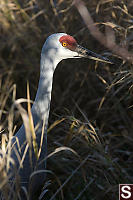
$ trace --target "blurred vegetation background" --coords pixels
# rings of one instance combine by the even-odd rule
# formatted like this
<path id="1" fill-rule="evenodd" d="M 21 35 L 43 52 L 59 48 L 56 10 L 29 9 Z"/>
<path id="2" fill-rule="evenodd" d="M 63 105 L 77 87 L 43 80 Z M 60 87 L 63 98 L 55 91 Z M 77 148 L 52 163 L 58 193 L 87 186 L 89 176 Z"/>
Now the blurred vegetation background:
<path id="1" fill-rule="evenodd" d="M 65 32 L 75 37 L 78 43 L 99 54 L 104 55 L 111 59 L 115 65 L 110 65 L 105 63 L 101 63 L 85 59 L 71 59 L 62 61 L 56 70 L 54 76 L 51 107 L 49 121 L 48 142 L 48 154 L 55 151 L 57 147 L 67 146 L 74 151 L 62 151 L 51 156 L 48 160 L 47 168 L 49 171 L 46 181 L 50 181 L 45 199 L 94 200 L 98 200 L 102 199 L 107 200 L 118 199 L 118 183 L 132 183 L 133 177 L 133 122 L 133 74 L 132 63 L 126 61 L 121 57 L 113 53 L 98 42 L 90 33 L 76 8 L 73 4 L 72 0 L 38 0 L 1 0 L 0 3 L 0 121 L 1 136 L 8 133 L 12 123 L 14 131 L 18 130 L 22 123 L 21 118 L 17 109 L 15 110 L 13 122 L 9 117 L 10 110 L 15 99 L 27 97 L 26 87 L 28 80 L 30 85 L 30 97 L 34 100 L 38 85 L 39 75 L 40 55 L 42 46 L 45 40 L 50 34 L 58 32 Z M 107 23 L 112 28 L 115 34 L 115 42 L 132 53 L 133 49 L 133 1 L 129 0 L 84 0 L 86 6 L 98 28 L 104 34 Z M 28 106 L 23 104 L 24 108 Z"/>

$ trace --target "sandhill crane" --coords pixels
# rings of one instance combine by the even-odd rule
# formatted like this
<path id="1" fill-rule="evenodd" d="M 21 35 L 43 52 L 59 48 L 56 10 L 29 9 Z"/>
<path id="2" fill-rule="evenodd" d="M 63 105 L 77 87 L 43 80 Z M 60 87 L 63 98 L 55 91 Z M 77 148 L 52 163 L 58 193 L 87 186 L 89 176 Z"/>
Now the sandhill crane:
<path id="1" fill-rule="evenodd" d="M 36 132 L 36 140 L 39 147 L 41 140 L 42 142 L 42 149 L 38 160 L 36 157 L 32 146 L 32 167 L 29 158 L 29 149 L 25 150 L 26 148 L 26 136 L 24 124 L 15 135 L 15 139 L 12 140 L 13 145 L 13 149 L 11 155 L 11 156 L 15 163 L 16 168 L 21 179 L 21 186 L 26 186 L 28 189 L 28 183 L 30 186 L 30 195 L 31 193 L 30 199 L 34 199 L 35 194 L 44 183 L 45 179 L 45 173 L 34 173 L 34 175 L 29 182 L 30 176 L 35 170 L 42 170 L 46 169 L 46 162 L 45 158 L 47 154 L 47 128 L 50 105 L 52 87 L 53 75 L 56 67 L 61 60 L 69 58 L 81 58 L 83 57 L 110 63 L 110 61 L 106 58 L 80 46 L 75 39 L 71 36 L 65 33 L 56 33 L 48 37 L 43 46 L 41 54 L 40 69 L 40 77 L 38 89 L 34 103 L 31 110 L 34 122 L 34 126 L 38 125 Z M 24 154 L 24 160 L 22 164 L 22 168 L 19 168 L 20 164 L 20 161 L 22 158 Z M 19 151 L 18 142 L 15 141 L 18 141 L 21 148 L 21 152 Z M 42 140 L 42 130 L 44 135 Z M 23 200 L 27 198 L 22 197 Z M 44 129 L 42 129 L 44 123 Z M 12 165 L 11 168 L 12 171 Z"/>

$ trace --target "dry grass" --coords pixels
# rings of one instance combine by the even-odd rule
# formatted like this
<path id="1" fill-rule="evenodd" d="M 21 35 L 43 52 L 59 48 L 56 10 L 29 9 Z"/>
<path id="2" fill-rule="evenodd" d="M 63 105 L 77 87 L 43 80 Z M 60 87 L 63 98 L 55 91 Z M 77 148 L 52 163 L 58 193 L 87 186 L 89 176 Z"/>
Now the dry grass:
<path id="1" fill-rule="evenodd" d="M 27 79 L 29 82 L 31 99 L 34 100 L 37 88 L 39 76 L 39 64 L 41 48 L 47 36 L 56 32 L 66 32 L 74 36 L 80 44 L 100 54 L 110 57 L 115 64 L 113 65 L 104 64 L 86 60 L 69 60 L 63 61 L 58 67 L 55 72 L 50 115 L 48 137 L 47 180 L 39 199 L 46 199 L 50 200 L 54 199 L 85 200 L 98 200 L 102 199 L 107 200 L 118 199 L 118 183 L 132 183 L 133 171 L 132 165 L 133 161 L 133 130 L 133 111 L 133 74 L 132 63 L 127 61 L 120 53 L 113 51 L 113 53 L 97 41 L 90 33 L 83 21 L 72 1 L 66 1 L 62 0 L 56 1 L 31 0 L 27 1 L 9 0 L 1 0 L 0 9 L 0 41 L 1 45 L 0 52 L 0 125 L 1 140 L 0 161 L 0 186 L 6 199 L 8 195 L 9 185 L 5 184 L 8 178 L 7 175 L 10 160 L 10 156 L 6 154 L 8 148 L 10 152 L 10 139 L 19 128 L 22 123 L 19 110 L 13 106 L 16 99 L 27 98 Z M 106 28 L 108 25 L 114 34 L 110 34 L 111 38 L 120 47 L 125 49 L 132 54 L 133 50 L 133 32 L 132 34 L 133 5 L 132 1 L 104 0 L 99 1 L 97 0 L 91 1 L 85 0 L 85 5 L 94 21 L 101 33 L 105 35 L 109 33 Z M 23 107 L 27 109 L 27 103 L 22 103 Z"/>

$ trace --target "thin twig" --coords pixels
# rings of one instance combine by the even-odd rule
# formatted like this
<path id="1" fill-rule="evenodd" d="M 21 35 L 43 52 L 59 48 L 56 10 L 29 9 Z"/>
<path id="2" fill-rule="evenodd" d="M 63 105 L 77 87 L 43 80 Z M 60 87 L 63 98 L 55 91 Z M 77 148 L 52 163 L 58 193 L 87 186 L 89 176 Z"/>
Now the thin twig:
<path id="1" fill-rule="evenodd" d="M 125 48 L 121 47 L 121 46 L 116 44 L 115 39 L 115 37 L 114 32 L 112 28 L 108 26 L 107 28 L 106 26 L 106 34 L 104 35 L 99 29 L 94 22 L 87 8 L 82 0 L 74 0 L 73 3 L 77 9 L 81 16 L 83 20 L 90 32 L 92 36 L 96 39 L 103 45 L 109 49 L 115 54 L 120 56 L 123 59 L 132 63 L 133 63 L 133 54 L 132 54 Z"/>

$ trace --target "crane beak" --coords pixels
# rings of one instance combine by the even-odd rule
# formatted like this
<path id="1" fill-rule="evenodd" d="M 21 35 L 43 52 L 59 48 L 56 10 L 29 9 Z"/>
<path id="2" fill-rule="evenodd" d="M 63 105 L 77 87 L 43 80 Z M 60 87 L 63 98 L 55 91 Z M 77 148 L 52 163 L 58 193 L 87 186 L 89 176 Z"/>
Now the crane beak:
<path id="1" fill-rule="evenodd" d="M 113 64 L 108 58 L 104 57 L 89 50 L 79 45 L 77 45 L 75 50 L 78 54 L 78 57 L 83 57 L 91 59 L 98 61 L 104 62 L 107 63 Z"/>

